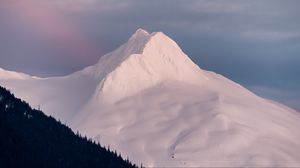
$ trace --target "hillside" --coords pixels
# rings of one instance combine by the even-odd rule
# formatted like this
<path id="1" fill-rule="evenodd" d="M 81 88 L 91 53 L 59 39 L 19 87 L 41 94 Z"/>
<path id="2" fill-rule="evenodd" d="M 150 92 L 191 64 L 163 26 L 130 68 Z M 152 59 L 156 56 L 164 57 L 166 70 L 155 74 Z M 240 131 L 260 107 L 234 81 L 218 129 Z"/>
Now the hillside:
<path id="1" fill-rule="evenodd" d="M 12 72 L 3 71 L 4 77 L 0 77 L 0 84 L 11 90 L 19 97 L 28 102 L 34 107 L 40 107 L 46 115 L 50 115 L 66 124 L 74 131 L 78 131 L 82 134 L 102 144 L 120 152 L 124 156 L 129 156 L 132 162 L 138 164 L 142 163 L 146 166 L 165 167 L 300 167 L 300 116 L 299 112 L 278 103 L 259 97 L 239 84 L 217 73 L 205 70 L 194 63 L 181 49 L 174 40 L 162 32 L 149 33 L 139 28 L 123 45 L 113 51 L 101 57 L 97 63 L 67 76 L 43 78 L 32 77 L 20 78 Z"/>
<path id="2" fill-rule="evenodd" d="M 0 88 L 0 167 L 5 168 L 15 167 L 46 168 L 46 167 L 53 168 L 83 168 L 87 167 L 91 168 L 136 167 L 128 161 L 124 161 L 117 152 L 112 152 L 104 148 L 85 137 L 82 137 L 78 134 L 74 134 L 71 129 L 61 123 L 53 118 L 45 115 L 40 111 L 31 108 L 28 104 L 21 100 L 16 98 L 7 90 L 1 87 Z"/>

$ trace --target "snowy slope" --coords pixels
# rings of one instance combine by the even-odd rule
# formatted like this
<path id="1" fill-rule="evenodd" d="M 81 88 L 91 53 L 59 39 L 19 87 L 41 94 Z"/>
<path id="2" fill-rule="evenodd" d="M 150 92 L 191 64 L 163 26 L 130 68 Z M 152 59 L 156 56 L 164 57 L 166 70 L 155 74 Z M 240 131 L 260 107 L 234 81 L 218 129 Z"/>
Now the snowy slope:
<path id="1" fill-rule="evenodd" d="M 0 79 L 26 79 L 30 78 L 30 76 L 26 74 L 16 72 L 5 70 L 1 68 L 0 69 Z"/>
<path id="2" fill-rule="evenodd" d="M 259 97 L 237 84 L 220 75 L 201 69 L 188 58 L 174 41 L 164 34 L 160 32 L 150 34 L 140 28 L 127 42 L 114 51 L 102 57 L 98 63 L 68 76 L 48 78 L 29 78 L 23 79 L 2 77 L 0 74 L 0 84 L 12 90 L 18 96 L 28 101 L 34 106 L 40 106 L 48 115 L 52 115 L 71 126 L 73 130 L 77 130 L 121 152 L 124 157 L 128 156 L 133 161 L 148 166 L 175 166 L 179 167 L 200 166 L 278 166 L 293 167 L 300 166 L 300 114 L 292 109 Z"/>

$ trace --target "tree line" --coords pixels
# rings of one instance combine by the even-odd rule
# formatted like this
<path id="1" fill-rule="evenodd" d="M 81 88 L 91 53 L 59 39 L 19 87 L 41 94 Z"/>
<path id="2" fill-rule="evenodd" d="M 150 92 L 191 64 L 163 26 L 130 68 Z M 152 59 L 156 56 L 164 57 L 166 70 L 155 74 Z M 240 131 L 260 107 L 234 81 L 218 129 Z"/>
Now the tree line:
<path id="1" fill-rule="evenodd" d="M 18 168 L 22 167 L 41 168 L 99 168 L 103 167 L 108 168 L 120 167 L 125 168 L 137 167 L 136 165 L 131 163 L 128 159 L 124 160 L 116 151 L 112 151 L 108 148 L 103 147 L 98 143 L 93 142 L 92 140 L 82 136 L 78 133 L 76 134 L 68 127 L 50 116 L 46 116 L 42 111 L 31 108 L 29 104 L 17 98 L 8 90 L 0 86 L 0 168 Z"/>

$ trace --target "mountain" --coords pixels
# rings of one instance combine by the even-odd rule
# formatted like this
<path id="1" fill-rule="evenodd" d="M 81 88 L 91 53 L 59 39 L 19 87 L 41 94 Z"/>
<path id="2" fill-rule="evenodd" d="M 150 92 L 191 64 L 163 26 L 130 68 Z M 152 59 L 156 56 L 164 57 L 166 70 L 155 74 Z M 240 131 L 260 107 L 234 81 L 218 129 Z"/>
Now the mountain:
<path id="1" fill-rule="evenodd" d="M 29 167 L 34 168 L 49 167 L 53 168 L 57 167 L 64 168 L 70 167 L 71 168 L 95 167 L 99 168 L 118 167 L 136 167 L 128 161 L 124 161 L 117 153 L 112 152 L 89 140 L 73 133 L 71 129 L 52 118 L 45 115 L 40 111 L 33 109 L 26 103 L 14 97 L 15 96 L 5 89 L 0 86 L 0 156 L 0 167 L 10 168 L 11 167 Z"/>
<path id="2" fill-rule="evenodd" d="M 22 73 L 15 72 L 11 71 L 3 70 L 5 69 L 0 68 L 0 79 L 26 79 L 30 78 L 30 76 L 26 74 Z"/>
<path id="3" fill-rule="evenodd" d="M 0 79 L 0 84 L 8 88 L 35 107 L 40 106 L 45 113 L 66 122 L 74 131 L 78 131 L 99 142 L 121 152 L 122 156 L 127 156 L 135 163 L 148 166 L 169 167 L 230 166 L 291 167 L 300 166 L 300 131 L 300 113 L 281 104 L 257 96 L 240 85 L 218 74 L 199 68 L 180 48 L 174 41 L 162 32 L 149 33 L 139 28 L 127 42 L 112 52 L 101 57 L 98 63 L 67 76 L 46 78 L 12 79 Z"/>

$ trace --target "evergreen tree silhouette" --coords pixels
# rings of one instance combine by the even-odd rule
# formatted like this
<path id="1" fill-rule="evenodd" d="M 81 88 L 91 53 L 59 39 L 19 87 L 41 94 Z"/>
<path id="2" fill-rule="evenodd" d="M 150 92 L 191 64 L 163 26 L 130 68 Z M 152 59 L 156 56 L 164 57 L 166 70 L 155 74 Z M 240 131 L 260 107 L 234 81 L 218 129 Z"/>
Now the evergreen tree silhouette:
<path id="1" fill-rule="evenodd" d="M 116 151 L 112 152 L 108 149 L 103 148 L 99 143 L 95 143 L 92 139 L 87 139 L 87 136 L 82 137 L 79 132 L 75 133 L 68 127 L 64 125 L 59 121 L 55 120 L 53 117 L 44 115 L 40 110 L 33 109 L 25 102 L 14 97 L 14 95 L 4 88 L 0 86 L 0 168 L 18 168 L 22 167 L 39 168 L 106 168 L 123 167 L 121 168 L 137 167 L 128 160 L 124 160 Z"/>

